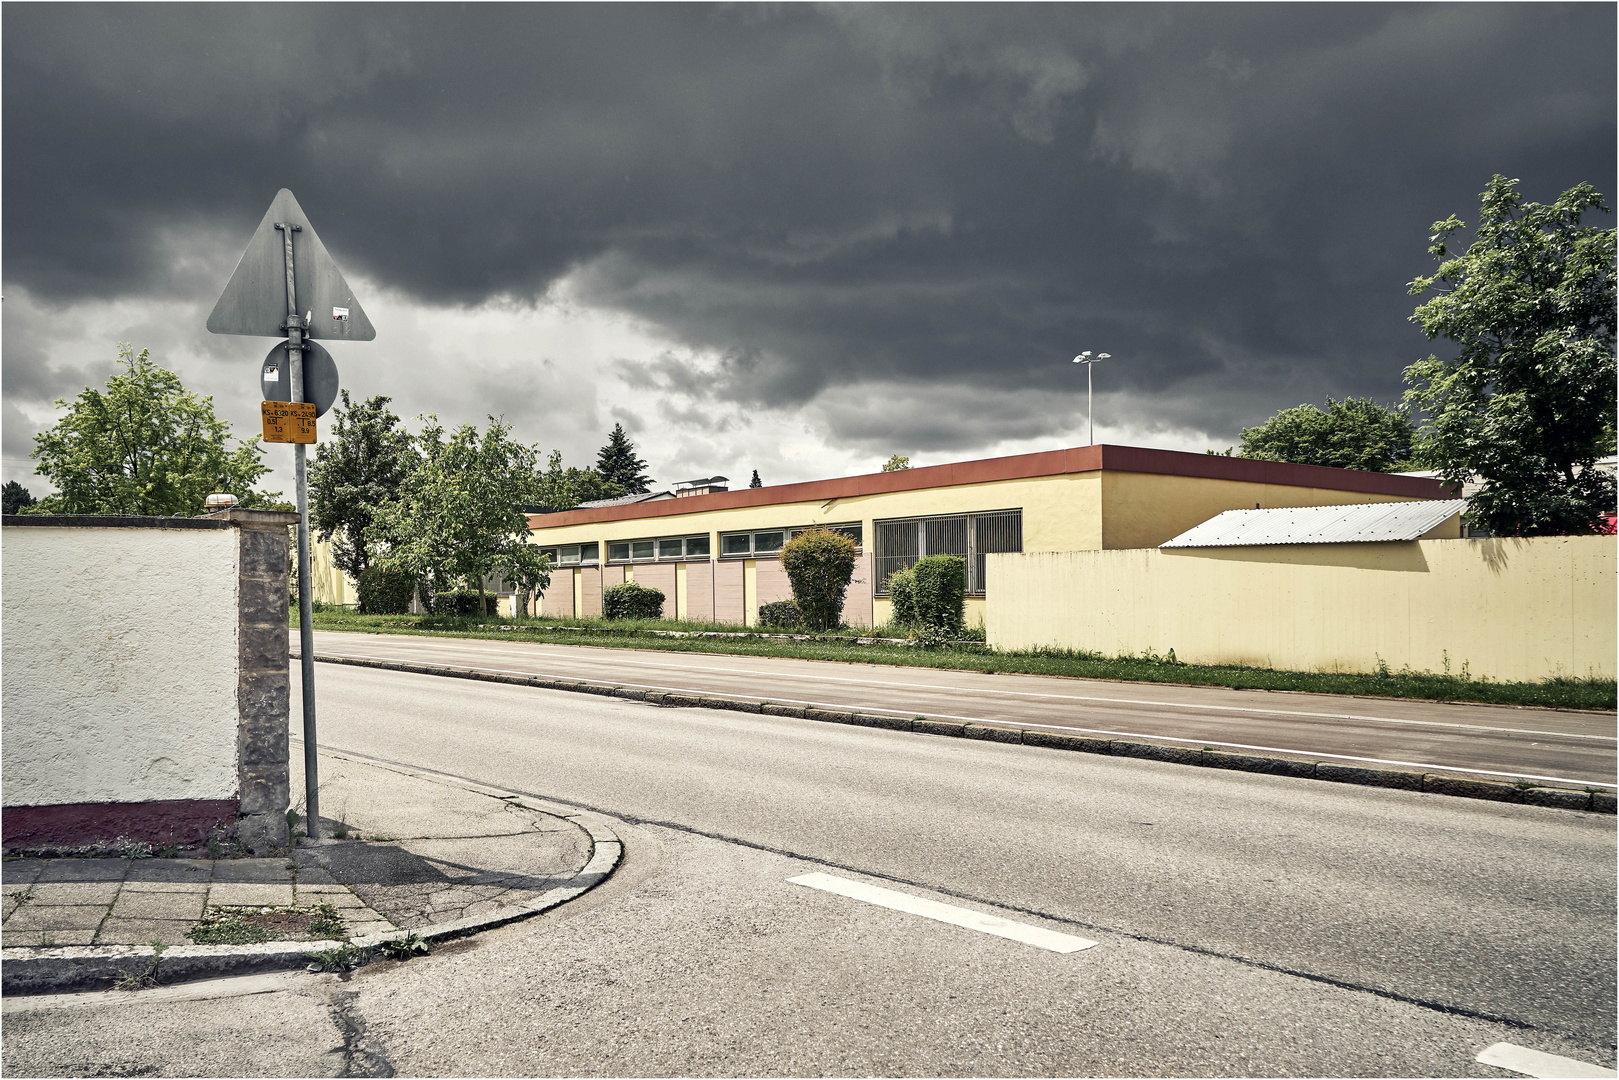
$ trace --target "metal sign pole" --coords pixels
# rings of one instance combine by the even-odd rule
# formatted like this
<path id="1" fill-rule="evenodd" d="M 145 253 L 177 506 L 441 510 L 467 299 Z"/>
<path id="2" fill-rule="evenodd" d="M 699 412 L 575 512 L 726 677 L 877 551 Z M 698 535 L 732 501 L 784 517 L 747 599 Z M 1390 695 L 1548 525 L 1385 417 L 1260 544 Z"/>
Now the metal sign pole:
<path id="1" fill-rule="evenodd" d="M 311 580 L 305 443 L 294 443 L 296 495 L 300 632 L 306 808 L 306 836 L 319 840 L 318 755 L 314 674 Z M 302 230 L 298 224 L 276 223 L 275 228 L 282 232 L 284 244 L 287 310 L 287 353 L 290 381 L 290 400 L 295 403 L 304 401 L 303 373 L 304 321 L 297 313 L 297 306 L 292 233 Z"/>

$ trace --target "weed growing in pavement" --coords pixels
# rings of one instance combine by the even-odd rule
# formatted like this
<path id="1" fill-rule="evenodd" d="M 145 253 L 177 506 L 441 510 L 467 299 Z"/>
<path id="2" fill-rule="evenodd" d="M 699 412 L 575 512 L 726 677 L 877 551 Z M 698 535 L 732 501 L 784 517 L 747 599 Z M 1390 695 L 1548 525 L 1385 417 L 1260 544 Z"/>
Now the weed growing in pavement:
<path id="1" fill-rule="evenodd" d="M 272 939 L 274 935 L 268 928 L 247 921 L 245 912 L 220 909 L 209 909 L 202 920 L 185 935 L 196 945 L 239 945 L 263 943 Z"/>
<path id="2" fill-rule="evenodd" d="M 14 891 L 8 894 L 8 897 L 20 906 L 28 902 L 32 899 L 30 890 L 24 890 Z"/>
<path id="3" fill-rule="evenodd" d="M 333 949 L 313 952 L 306 954 L 310 962 L 306 966 L 307 971 L 314 973 L 347 971 L 362 965 L 369 959 L 369 951 L 346 944 Z"/>
<path id="4" fill-rule="evenodd" d="M 153 857 L 153 845 L 146 842 L 136 842 L 132 841 L 125 844 L 121 852 L 124 857 L 132 859 L 146 859 Z"/>
<path id="5" fill-rule="evenodd" d="M 337 909 L 327 902 L 311 908 L 284 906 L 249 908 L 210 907 L 204 913 L 203 919 L 185 935 L 194 943 L 201 945 L 232 945 L 255 944 L 275 940 L 348 940 Z"/>
<path id="6" fill-rule="evenodd" d="M 168 946 L 155 938 L 150 944 L 153 950 L 152 960 L 145 972 L 125 972 L 117 980 L 114 988 L 124 991 L 134 991 L 158 985 L 158 972 L 161 956 Z"/>
<path id="7" fill-rule="evenodd" d="M 398 961 L 404 961 L 420 955 L 428 955 L 431 951 L 431 944 L 419 935 L 413 932 L 404 937 L 386 940 L 380 944 L 379 948 L 386 958 Z"/>
<path id="8" fill-rule="evenodd" d="M 309 923 L 308 934 L 313 939 L 347 941 L 348 935 L 337 909 L 328 903 L 323 903 L 314 908 L 315 918 Z"/>
<path id="9" fill-rule="evenodd" d="M 235 835 L 228 835 L 217 830 L 208 836 L 207 845 L 210 859 L 214 860 L 246 858 L 252 853 Z"/>

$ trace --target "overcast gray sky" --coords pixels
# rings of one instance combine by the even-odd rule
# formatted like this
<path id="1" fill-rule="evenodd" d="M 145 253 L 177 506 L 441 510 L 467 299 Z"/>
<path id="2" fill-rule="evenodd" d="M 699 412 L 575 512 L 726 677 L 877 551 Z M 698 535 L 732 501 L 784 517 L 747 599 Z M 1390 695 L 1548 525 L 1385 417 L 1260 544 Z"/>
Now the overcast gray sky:
<path id="1" fill-rule="evenodd" d="M 3 475 L 43 491 L 28 459 L 33 433 L 54 420 L 51 401 L 106 378 L 121 339 L 149 349 L 248 435 L 257 431 L 258 367 L 271 341 L 207 335 L 202 323 L 277 188 L 293 190 L 378 329 L 374 343 L 331 346 L 351 393 L 391 395 L 402 417 L 432 411 L 451 424 L 504 416 L 521 439 L 588 465 L 614 421 L 625 424 L 659 483 L 716 473 L 777 483 L 874 470 L 893 452 L 931 463 L 1085 443 L 1084 348 L 1114 354 L 1096 373 L 1097 440 L 1183 449 L 1223 448 L 1281 407 L 1351 395 L 1394 401 L 1404 366 L 1431 350 L 1412 324 L 1406 282 L 1429 270 L 1428 226 L 1453 212 L 1471 222 L 1492 173 L 1521 178 L 1526 196 L 1543 201 L 1584 180 L 1611 197 L 1616 169 L 1615 4 L 1249 5 L 64 5 L 4 6 Z M 276 485 L 290 491 L 290 451 L 272 447 Z"/>

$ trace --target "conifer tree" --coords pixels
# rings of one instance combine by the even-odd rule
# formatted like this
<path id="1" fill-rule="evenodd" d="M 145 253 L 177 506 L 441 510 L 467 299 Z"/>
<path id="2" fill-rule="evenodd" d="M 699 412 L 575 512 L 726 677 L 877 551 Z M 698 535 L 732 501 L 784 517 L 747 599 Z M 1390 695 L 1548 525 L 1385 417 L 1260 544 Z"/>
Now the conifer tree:
<path id="1" fill-rule="evenodd" d="M 609 436 L 607 444 L 600 449 L 595 471 L 606 481 L 621 486 L 627 494 L 646 494 L 651 488 L 651 479 L 643 473 L 646 462 L 635 456 L 635 447 L 619 422 Z"/>

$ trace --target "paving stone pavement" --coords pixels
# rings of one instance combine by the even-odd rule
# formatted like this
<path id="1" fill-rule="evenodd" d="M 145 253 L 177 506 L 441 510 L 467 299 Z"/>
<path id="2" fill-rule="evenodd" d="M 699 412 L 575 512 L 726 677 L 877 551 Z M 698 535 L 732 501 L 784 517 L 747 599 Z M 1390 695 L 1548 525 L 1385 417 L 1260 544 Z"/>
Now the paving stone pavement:
<path id="1" fill-rule="evenodd" d="M 282 857 L 225 860 L 104 858 L 6 859 L 0 866 L 4 887 L 3 921 L 0 925 L 0 947 L 160 943 L 168 945 L 190 944 L 186 934 L 201 920 L 207 907 L 253 908 L 290 906 L 311 909 L 325 903 L 337 909 L 347 932 L 353 937 L 396 929 L 395 925 L 320 866 L 299 866 L 294 858 Z"/>
<path id="2" fill-rule="evenodd" d="M 573 879 L 593 856 L 591 835 L 572 821 L 515 803 L 512 798 L 341 755 L 322 753 L 322 808 L 335 807 L 336 818 L 322 815 L 321 841 L 301 837 L 292 853 L 274 858 L 210 859 L 114 858 L 7 858 L 2 862 L 4 903 L 0 947 L 182 944 L 209 908 L 315 907 L 327 903 L 337 909 L 350 938 L 500 915 L 502 910 L 527 904 Z M 303 811 L 302 785 L 294 781 L 294 808 Z"/>

